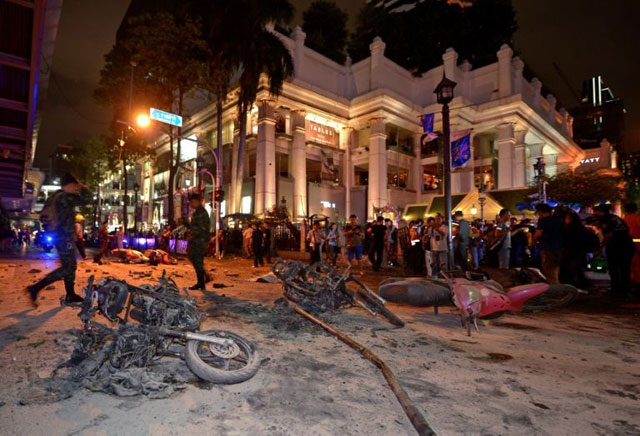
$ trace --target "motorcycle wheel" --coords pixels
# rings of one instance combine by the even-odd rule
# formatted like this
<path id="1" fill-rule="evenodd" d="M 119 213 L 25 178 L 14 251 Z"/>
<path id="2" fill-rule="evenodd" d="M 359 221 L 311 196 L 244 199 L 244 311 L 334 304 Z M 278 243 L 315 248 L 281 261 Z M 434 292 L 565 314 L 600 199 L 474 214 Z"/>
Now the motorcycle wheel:
<path id="1" fill-rule="evenodd" d="M 555 285 L 550 285 L 547 291 L 527 301 L 522 307 L 522 312 L 534 312 L 559 308 L 568 304 L 577 296 L 578 291 L 574 286 L 565 284 L 557 284 Z"/>
<path id="2" fill-rule="evenodd" d="M 254 345 L 240 336 L 228 331 L 216 330 L 208 330 L 197 333 L 213 337 L 233 340 L 234 346 L 224 347 L 196 340 L 191 340 L 187 342 L 185 361 L 190 370 L 199 377 L 207 381 L 219 384 L 235 384 L 248 380 L 256 374 L 260 364 L 259 355 Z"/>

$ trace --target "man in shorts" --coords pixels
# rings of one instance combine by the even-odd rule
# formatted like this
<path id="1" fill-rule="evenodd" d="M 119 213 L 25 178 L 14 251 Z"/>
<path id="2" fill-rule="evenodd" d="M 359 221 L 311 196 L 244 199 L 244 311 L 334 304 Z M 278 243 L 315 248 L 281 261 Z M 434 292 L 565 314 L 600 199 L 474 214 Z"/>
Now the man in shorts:
<path id="1" fill-rule="evenodd" d="M 359 268 L 361 276 L 363 274 L 362 257 L 363 253 L 362 236 L 362 230 L 361 226 L 357 224 L 357 216 L 352 214 L 349 218 L 349 222 L 345 227 L 344 236 L 345 234 L 348 261 L 353 267 L 354 259 Z"/>

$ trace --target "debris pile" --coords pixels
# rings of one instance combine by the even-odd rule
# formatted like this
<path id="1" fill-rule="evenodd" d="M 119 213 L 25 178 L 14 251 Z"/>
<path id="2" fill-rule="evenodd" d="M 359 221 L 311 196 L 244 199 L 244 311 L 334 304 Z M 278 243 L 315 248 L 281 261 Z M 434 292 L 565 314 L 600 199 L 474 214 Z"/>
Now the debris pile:
<path id="1" fill-rule="evenodd" d="M 174 281 L 163 276 L 156 286 L 144 285 L 139 288 L 147 293 L 129 295 L 132 286 L 123 281 L 113 279 L 101 280 L 94 289 L 91 279 L 85 291 L 85 302 L 79 315 L 84 323 L 84 328 L 73 332 L 77 339 L 70 359 L 57 367 L 47 389 L 63 398 L 69 396 L 66 392 L 72 392 L 82 387 L 119 396 L 146 395 L 151 398 L 164 398 L 183 388 L 186 382 L 199 380 L 186 369 L 179 371 L 185 365 L 158 364 L 158 355 L 180 356 L 180 350 L 169 345 L 176 340 L 166 338 L 166 329 L 185 330 L 196 330 L 200 324 L 201 316 L 191 302 L 181 296 Z M 119 328 L 112 328 L 91 319 L 98 310 L 112 322 L 123 322 Z M 127 323 L 128 316 L 140 323 Z M 125 309 L 124 320 L 118 316 Z"/>
<path id="2" fill-rule="evenodd" d="M 364 309 L 372 315 L 382 314 L 394 325 L 403 326 L 404 322 L 385 307 L 385 300 L 375 293 L 365 284 L 357 278 L 350 274 L 350 266 L 342 273 L 322 263 L 318 263 L 310 266 L 297 261 L 285 261 L 278 259 L 273 265 L 272 270 L 275 275 L 283 284 L 284 296 L 312 313 L 328 311 L 334 311 L 344 306 L 356 305 Z M 350 289 L 348 284 L 354 284 L 354 289 Z"/>
<path id="3" fill-rule="evenodd" d="M 304 307 L 309 307 L 322 312 L 329 310 L 336 310 L 345 305 L 353 304 L 353 292 L 346 287 L 346 282 L 350 277 L 348 268 L 343 275 L 336 270 L 323 264 L 318 264 L 310 266 L 297 261 L 289 261 L 277 260 L 273 265 L 272 270 L 276 277 L 283 283 L 284 293 L 286 297 Z"/>

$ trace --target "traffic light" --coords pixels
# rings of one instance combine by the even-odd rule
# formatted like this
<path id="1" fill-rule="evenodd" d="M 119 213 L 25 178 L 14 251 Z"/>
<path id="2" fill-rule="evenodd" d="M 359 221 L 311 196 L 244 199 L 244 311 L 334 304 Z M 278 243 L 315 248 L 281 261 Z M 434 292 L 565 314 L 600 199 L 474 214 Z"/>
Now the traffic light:
<path id="1" fill-rule="evenodd" d="M 214 195 L 214 200 L 217 202 L 222 202 L 224 199 L 224 191 L 221 189 L 216 189 Z"/>

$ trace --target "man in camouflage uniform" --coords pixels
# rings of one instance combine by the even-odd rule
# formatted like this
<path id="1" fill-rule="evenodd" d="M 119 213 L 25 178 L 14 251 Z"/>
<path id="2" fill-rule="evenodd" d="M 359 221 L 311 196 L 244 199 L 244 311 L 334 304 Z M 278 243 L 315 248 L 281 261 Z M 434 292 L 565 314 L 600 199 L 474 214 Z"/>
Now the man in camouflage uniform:
<path id="1" fill-rule="evenodd" d="M 75 220 L 76 214 L 75 207 L 88 204 L 91 200 L 92 195 L 87 187 L 79 183 L 73 175 L 67 173 L 62 177 L 61 182 L 62 189 L 55 193 L 54 204 L 57 225 L 54 231 L 54 243 L 60 259 L 61 266 L 47 275 L 37 283 L 27 287 L 32 304 L 36 307 L 38 293 L 48 285 L 59 280 L 64 280 L 66 293 L 65 302 L 74 303 L 84 301 L 81 297 L 74 292 L 74 285 L 77 266 L 75 238 L 76 231 Z"/>
<path id="2" fill-rule="evenodd" d="M 199 194 L 192 194 L 190 197 L 190 207 L 195 210 L 191 218 L 190 232 L 191 234 L 188 247 L 188 256 L 195 270 L 197 277 L 197 283 L 189 289 L 193 290 L 205 290 L 206 276 L 204 268 L 204 258 L 210 239 L 210 219 L 208 214 L 202 203 L 201 198 Z"/>

